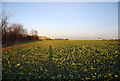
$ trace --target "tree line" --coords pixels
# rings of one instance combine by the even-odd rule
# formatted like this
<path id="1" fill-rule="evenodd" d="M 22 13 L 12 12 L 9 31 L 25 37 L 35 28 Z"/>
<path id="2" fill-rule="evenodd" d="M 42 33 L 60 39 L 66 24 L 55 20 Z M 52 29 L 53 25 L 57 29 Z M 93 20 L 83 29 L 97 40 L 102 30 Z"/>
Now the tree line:
<path id="1" fill-rule="evenodd" d="M 27 30 L 27 28 L 26 30 L 22 24 L 19 24 L 15 23 L 11 24 L 8 22 L 9 14 L 7 14 L 4 12 L 0 12 L 0 31 L 2 39 L 2 45 L 4 46 L 13 44 L 18 43 L 20 43 L 28 41 L 34 41 L 39 40 L 38 35 L 38 31 L 37 31 L 33 29 L 31 30 L 30 35 Z"/>

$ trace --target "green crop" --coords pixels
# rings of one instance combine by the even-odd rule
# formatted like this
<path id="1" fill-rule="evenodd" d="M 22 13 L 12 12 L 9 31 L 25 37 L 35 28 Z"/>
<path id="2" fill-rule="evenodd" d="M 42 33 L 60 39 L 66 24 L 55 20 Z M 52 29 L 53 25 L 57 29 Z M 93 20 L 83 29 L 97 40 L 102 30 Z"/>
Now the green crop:
<path id="1" fill-rule="evenodd" d="M 106 40 L 102 41 L 96 40 L 50 40 L 48 41 L 41 41 L 30 43 L 29 42 L 26 46 L 20 47 L 18 47 L 11 49 L 7 51 L 3 51 L 2 54 L 2 65 L 3 63 L 2 70 L 2 74 L 3 79 L 17 79 L 15 78 L 22 79 L 72 79 L 91 80 L 114 80 L 112 79 L 118 80 L 120 77 L 120 55 L 119 48 L 120 43 L 117 41 L 112 41 Z"/>

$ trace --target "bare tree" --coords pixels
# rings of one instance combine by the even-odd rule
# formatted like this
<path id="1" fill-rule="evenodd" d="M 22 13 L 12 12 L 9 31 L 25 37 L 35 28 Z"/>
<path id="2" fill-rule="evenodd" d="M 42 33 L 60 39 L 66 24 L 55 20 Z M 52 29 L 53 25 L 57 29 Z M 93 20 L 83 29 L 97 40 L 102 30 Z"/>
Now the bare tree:
<path id="1" fill-rule="evenodd" d="M 2 33 L 2 37 L 6 32 L 8 24 L 8 18 L 11 16 L 3 11 L 1 12 L 0 13 L 0 28 Z"/>
<path id="2" fill-rule="evenodd" d="M 37 36 L 38 35 L 38 31 L 35 30 L 35 35 Z"/>
<path id="3" fill-rule="evenodd" d="M 10 16 L 10 14 L 6 13 L 3 11 L 1 12 L 0 13 L 0 34 L 2 34 L 1 38 L 2 36 L 2 44 L 4 42 L 5 43 L 7 36 L 6 37 L 7 33 L 8 25 L 8 20 Z"/>
<path id="4" fill-rule="evenodd" d="M 28 33 L 27 29 L 23 29 L 22 34 L 24 35 L 28 35 Z"/>
<path id="5" fill-rule="evenodd" d="M 23 25 L 19 24 L 13 24 L 8 27 L 7 28 L 6 32 L 3 36 L 2 41 L 3 39 L 2 43 L 4 44 L 9 43 L 13 43 L 17 41 L 18 40 L 20 40 L 20 38 L 23 32 Z"/>
<path id="6" fill-rule="evenodd" d="M 33 35 L 37 36 L 38 35 L 38 31 L 33 29 L 32 29 L 30 33 L 30 35 L 35 36 Z"/>
<path id="7" fill-rule="evenodd" d="M 23 32 L 23 25 L 19 24 L 12 24 L 9 28 L 8 32 L 9 31 L 11 31 L 15 33 L 16 34 L 22 34 Z"/>

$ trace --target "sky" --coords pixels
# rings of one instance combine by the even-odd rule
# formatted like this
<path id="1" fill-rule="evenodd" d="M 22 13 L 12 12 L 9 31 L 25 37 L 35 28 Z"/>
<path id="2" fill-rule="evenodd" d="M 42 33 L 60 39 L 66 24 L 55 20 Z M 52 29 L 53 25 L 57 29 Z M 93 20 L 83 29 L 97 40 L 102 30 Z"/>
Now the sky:
<path id="1" fill-rule="evenodd" d="M 29 31 L 32 29 L 34 29 L 38 31 L 40 36 L 46 36 L 52 38 L 67 38 L 73 40 L 94 40 L 99 38 L 110 39 L 114 38 L 118 38 L 118 3 L 116 2 L 3 2 L 2 5 L 2 9 L 6 12 L 11 14 L 12 15 L 9 20 L 9 23 L 16 23 L 21 24 Z"/>
<path id="2" fill-rule="evenodd" d="M 120 0 L 2 0 L 0 1 L 9 2 L 118 2 Z"/>

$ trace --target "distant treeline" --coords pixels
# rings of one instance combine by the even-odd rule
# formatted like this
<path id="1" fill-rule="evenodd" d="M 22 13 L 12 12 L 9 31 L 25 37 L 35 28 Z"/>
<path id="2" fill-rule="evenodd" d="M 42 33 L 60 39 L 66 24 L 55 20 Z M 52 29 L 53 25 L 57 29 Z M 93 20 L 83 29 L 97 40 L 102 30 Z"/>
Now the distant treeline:
<path id="1" fill-rule="evenodd" d="M 70 40 L 68 39 L 64 39 L 60 38 L 62 39 L 53 39 L 56 40 Z"/>
<path id="2" fill-rule="evenodd" d="M 2 36 L 2 45 L 5 46 L 17 43 L 20 43 L 28 41 L 34 41 L 39 40 L 38 35 L 37 37 L 38 33 L 36 30 L 32 29 L 29 35 L 27 29 L 24 29 L 23 25 L 19 24 L 17 24 L 15 23 L 10 25 L 8 21 L 8 14 L 4 13 L 6 12 L 1 12 L 0 15 L 0 32 Z"/>

